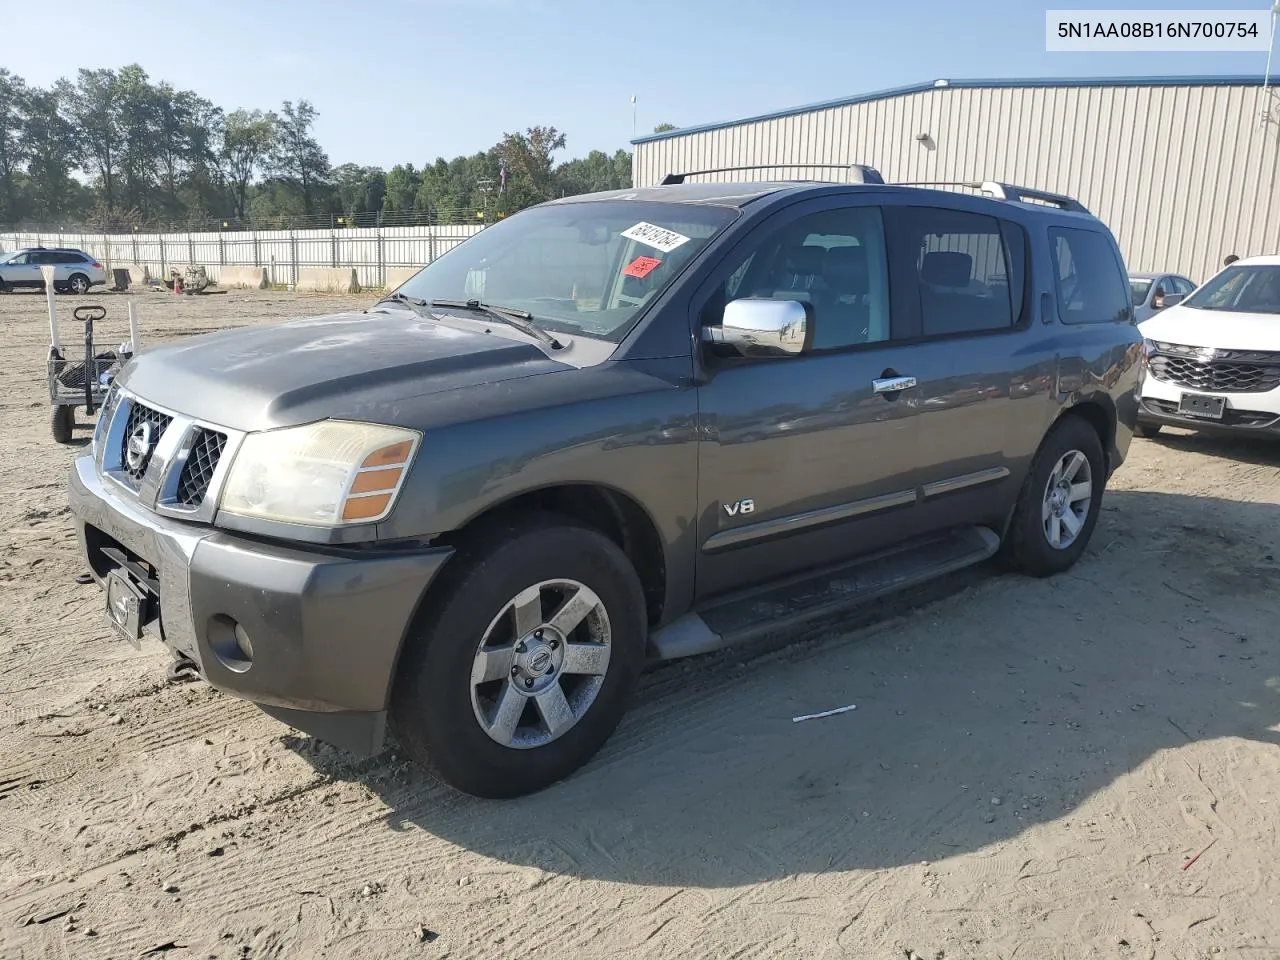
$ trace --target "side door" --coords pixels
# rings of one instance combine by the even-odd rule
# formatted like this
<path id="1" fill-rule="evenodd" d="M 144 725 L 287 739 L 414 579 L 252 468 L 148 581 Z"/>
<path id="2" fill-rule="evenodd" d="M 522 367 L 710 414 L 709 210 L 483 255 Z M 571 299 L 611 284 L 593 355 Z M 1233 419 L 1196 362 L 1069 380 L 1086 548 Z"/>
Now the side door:
<path id="1" fill-rule="evenodd" d="M 33 264 L 34 253 L 28 252 L 19 254 L 7 262 L 4 267 L 4 276 L 7 283 L 13 286 L 24 286 L 41 285 L 42 279 L 38 267 Z"/>
<path id="2" fill-rule="evenodd" d="M 726 303 L 746 296 L 805 301 L 813 329 L 812 348 L 796 356 L 755 358 L 721 354 L 704 342 L 697 349 L 700 423 L 697 594 L 703 599 L 868 552 L 911 532 L 917 500 L 912 477 L 916 454 L 915 406 L 909 402 L 909 390 L 878 392 L 876 386 L 907 358 L 891 341 L 894 328 L 882 214 L 867 196 L 833 195 L 797 204 L 769 217 L 734 246 L 694 295 L 698 327 L 719 324 Z"/>
<path id="3" fill-rule="evenodd" d="M 1034 454 L 1052 414 L 1049 398 L 1054 386 L 1055 355 L 1035 318 L 1035 293 L 1029 284 L 1030 240 L 1020 223 L 990 214 L 985 206 L 972 209 L 931 206 L 909 200 L 885 208 L 896 315 L 905 340 L 911 344 L 910 363 L 899 372 L 916 379 L 919 405 L 916 484 L 920 487 L 922 521 L 928 530 L 971 524 L 999 525 L 1016 495 L 1022 465 Z"/>

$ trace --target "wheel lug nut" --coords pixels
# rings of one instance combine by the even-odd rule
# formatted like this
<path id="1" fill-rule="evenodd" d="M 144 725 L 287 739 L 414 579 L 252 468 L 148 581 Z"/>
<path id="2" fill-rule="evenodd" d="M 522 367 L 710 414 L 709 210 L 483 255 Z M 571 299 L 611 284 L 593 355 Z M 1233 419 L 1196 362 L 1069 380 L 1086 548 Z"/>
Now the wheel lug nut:
<path id="1" fill-rule="evenodd" d="M 540 639 L 543 637 L 543 629 L 537 629 L 534 634 L 535 638 Z"/>
<path id="2" fill-rule="evenodd" d="M 552 638 L 549 642 L 549 647 L 553 650 L 557 649 L 559 645 L 558 641 Z"/>
<path id="3" fill-rule="evenodd" d="M 511 669 L 511 675 L 514 677 L 518 675 L 519 671 L 518 667 L 513 666 Z"/>
<path id="4" fill-rule="evenodd" d="M 525 679 L 524 683 L 525 683 L 526 688 L 530 688 L 534 685 L 534 681 L 532 677 L 530 677 Z"/>
<path id="5" fill-rule="evenodd" d="M 525 643 L 522 641 L 516 646 L 516 652 L 522 654 L 526 652 L 527 648 Z"/>

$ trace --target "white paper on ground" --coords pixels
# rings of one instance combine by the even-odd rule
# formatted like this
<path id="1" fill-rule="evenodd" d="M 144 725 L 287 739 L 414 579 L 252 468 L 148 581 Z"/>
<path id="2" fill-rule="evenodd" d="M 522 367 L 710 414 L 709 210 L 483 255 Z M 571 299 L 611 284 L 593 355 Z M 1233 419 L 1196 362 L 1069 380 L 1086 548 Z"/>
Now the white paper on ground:
<path id="1" fill-rule="evenodd" d="M 814 719 L 823 718 L 856 710 L 856 705 L 851 705 L 853 704 L 818 713 L 799 716 L 791 718 L 793 723 Z"/>

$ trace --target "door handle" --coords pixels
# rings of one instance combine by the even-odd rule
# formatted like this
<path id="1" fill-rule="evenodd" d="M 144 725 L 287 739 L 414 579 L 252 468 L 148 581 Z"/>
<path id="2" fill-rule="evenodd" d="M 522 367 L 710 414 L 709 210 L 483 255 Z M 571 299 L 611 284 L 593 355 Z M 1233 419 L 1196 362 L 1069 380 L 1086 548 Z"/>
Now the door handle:
<path id="1" fill-rule="evenodd" d="M 916 378 L 911 376 L 895 376 L 872 380 L 873 391 L 877 393 L 895 393 L 915 387 L 917 383 Z"/>

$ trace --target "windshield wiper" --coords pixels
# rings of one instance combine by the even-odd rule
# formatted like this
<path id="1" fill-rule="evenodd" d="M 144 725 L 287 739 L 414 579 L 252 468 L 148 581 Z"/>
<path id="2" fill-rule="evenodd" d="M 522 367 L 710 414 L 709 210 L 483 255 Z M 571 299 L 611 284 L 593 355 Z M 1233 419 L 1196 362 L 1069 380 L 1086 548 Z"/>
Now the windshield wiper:
<path id="1" fill-rule="evenodd" d="M 395 292 L 380 300 L 374 305 L 377 306 L 386 303 L 399 303 L 407 306 L 416 313 L 424 317 L 430 318 L 430 314 L 427 309 L 428 303 L 423 299 L 412 297 L 400 292 Z"/>
<path id="2" fill-rule="evenodd" d="M 475 299 L 463 301 L 459 300 L 432 300 L 427 303 L 432 307 L 450 309 L 463 309 L 478 312 L 511 326 L 544 343 L 553 349 L 561 349 L 563 345 L 556 337 L 535 325 L 533 315 L 526 311 L 515 308 L 487 304 Z"/>

